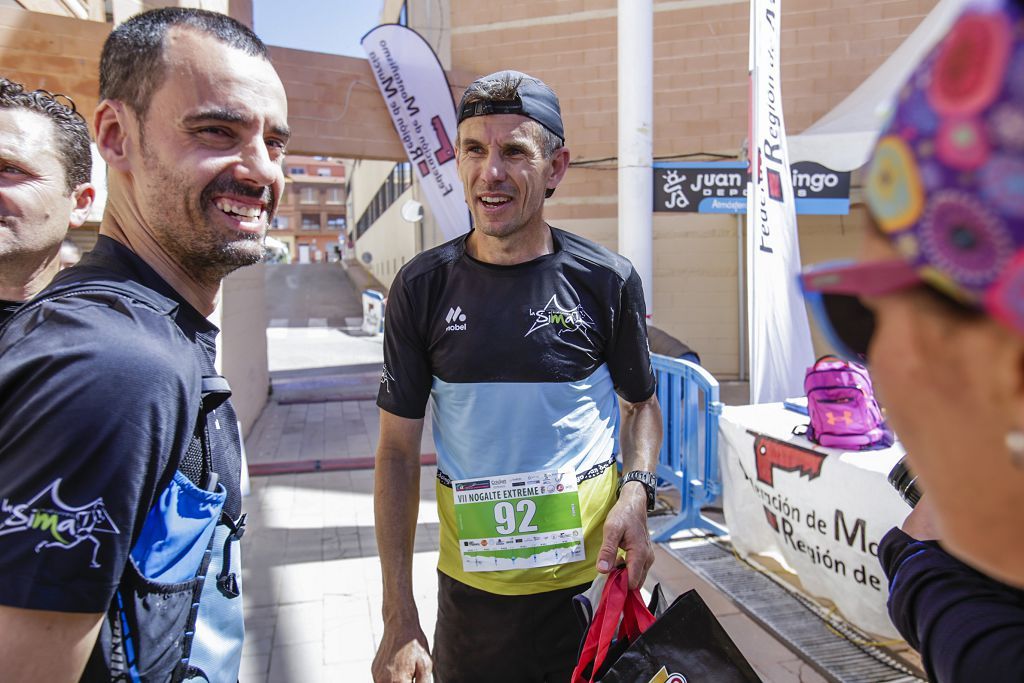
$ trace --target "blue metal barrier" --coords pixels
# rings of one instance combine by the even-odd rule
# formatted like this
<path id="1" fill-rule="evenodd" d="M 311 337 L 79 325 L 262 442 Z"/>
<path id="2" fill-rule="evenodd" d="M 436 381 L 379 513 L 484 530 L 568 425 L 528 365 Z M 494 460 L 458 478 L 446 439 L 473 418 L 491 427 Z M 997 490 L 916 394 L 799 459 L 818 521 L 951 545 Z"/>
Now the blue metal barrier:
<path id="1" fill-rule="evenodd" d="M 701 508 L 720 496 L 721 490 L 718 457 L 718 423 L 722 408 L 718 381 L 706 370 L 693 362 L 652 354 L 652 364 L 656 372 L 658 385 L 658 399 L 662 409 L 663 437 L 657 468 L 657 476 L 678 488 L 681 494 L 680 510 L 673 522 L 659 532 L 653 540 L 657 542 L 666 541 L 683 529 L 698 529 L 717 534 L 728 533 L 725 528 L 701 515 Z"/>

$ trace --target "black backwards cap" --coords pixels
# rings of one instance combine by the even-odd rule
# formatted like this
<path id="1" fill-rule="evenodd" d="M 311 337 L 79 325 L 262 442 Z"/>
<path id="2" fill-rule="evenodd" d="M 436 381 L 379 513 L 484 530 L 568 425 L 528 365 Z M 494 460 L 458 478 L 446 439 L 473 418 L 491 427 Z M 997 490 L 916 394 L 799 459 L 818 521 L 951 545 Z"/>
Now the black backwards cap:
<path id="1" fill-rule="evenodd" d="M 519 81 L 517 89 L 518 94 L 515 99 L 503 101 L 483 101 L 467 104 L 465 93 L 458 109 L 458 124 L 470 117 L 503 114 L 517 114 L 525 116 L 539 123 L 561 139 L 564 144 L 565 138 L 558 97 L 545 83 L 538 79 L 518 71 L 507 70 L 494 73 L 476 80 L 470 86 L 487 82 Z"/>

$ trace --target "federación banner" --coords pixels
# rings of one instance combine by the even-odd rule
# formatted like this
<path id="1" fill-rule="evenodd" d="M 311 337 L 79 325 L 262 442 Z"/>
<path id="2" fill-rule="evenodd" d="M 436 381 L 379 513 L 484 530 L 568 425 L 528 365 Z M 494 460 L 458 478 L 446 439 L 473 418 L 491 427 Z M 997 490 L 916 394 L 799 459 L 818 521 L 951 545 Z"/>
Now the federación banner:
<path id="1" fill-rule="evenodd" d="M 361 42 L 397 132 L 424 191 L 425 198 L 447 240 L 469 231 L 470 221 L 462 186 L 456 171 L 454 143 L 457 126 L 455 104 L 443 69 L 432 48 L 417 32 L 398 24 L 384 24 L 363 35 Z"/>
<path id="2" fill-rule="evenodd" d="M 888 583 L 878 560 L 878 543 L 889 529 L 900 524 L 910 510 L 886 480 L 886 475 L 905 452 L 899 443 L 888 449 L 849 454 L 818 446 L 790 432 L 795 426 L 805 423 L 807 418 L 777 405 L 727 406 L 720 417 L 719 448 L 724 496 L 723 509 L 734 546 L 743 557 L 752 554 L 770 557 L 798 575 L 804 591 L 834 603 L 845 619 L 862 629 L 887 639 L 899 637 L 887 616 L 886 605 Z"/>
<path id="3" fill-rule="evenodd" d="M 803 394 L 803 379 L 806 368 L 814 362 L 814 356 L 805 306 L 796 282 L 800 261 L 793 186 L 788 159 L 782 103 L 780 45 L 781 0 L 751 0 L 751 134 L 750 143 L 752 187 L 748 193 L 747 230 L 748 236 L 748 305 L 751 403 L 772 402 Z"/>

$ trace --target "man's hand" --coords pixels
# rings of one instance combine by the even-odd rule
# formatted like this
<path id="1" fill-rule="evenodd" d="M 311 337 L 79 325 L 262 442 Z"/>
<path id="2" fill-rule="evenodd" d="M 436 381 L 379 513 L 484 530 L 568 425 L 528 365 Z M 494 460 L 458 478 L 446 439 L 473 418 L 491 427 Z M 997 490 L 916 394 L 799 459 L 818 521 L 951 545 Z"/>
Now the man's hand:
<path id="1" fill-rule="evenodd" d="M 619 499 L 608 513 L 603 530 L 603 541 L 598 555 L 597 570 L 601 573 L 608 573 L 616 564 L 617 549 L 622 548 L 626 553 L 626 563 L 630 589 L 638 588 L 643 585 L 647 574 L 654 560 L 654 553 L 647 526 L 647 501 L 645 489 L 639 482 L 629 482 L 622 486 Z"/>
<path id="2" fill-rule="evenodd" d="M 641 483 L 633 481 L 622 485 L 618 501 L 608 513 L 603 530 L 603 539 L 597 560 L 597 571 L 607 573 L 616 565 L 617 549 L 621 547 L 626 553 L 626 564 L 630 590 L 638 588 L 644 583 L 647 573 L 654 561 L 654 554 L 647 527 L 647 499 L 645 489 Z M 619 399 L 621 416 L 620 439 L 624 472 L 636 470 L 654 472 L 662 439 L 662 420 L 656 392 L 644 401 L 633 403 Z"/>
<path id="3" fill-rule="evenodd" d="M 384 635 L 373 662 L 371 669 L 374 683 L 422 683 L 431 680 L 432 664 L 426 638 L 418 623 L 389 627 L 385 627 Z"/>

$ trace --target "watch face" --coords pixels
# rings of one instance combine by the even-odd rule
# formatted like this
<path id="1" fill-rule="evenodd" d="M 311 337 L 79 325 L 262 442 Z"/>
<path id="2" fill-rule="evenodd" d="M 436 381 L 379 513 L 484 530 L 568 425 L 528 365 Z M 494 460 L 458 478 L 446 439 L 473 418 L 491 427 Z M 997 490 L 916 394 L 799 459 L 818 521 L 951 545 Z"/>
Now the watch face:
<path id="1" fill-rule="evenodd" d="M 654 487 L 656 484 L 656 476 L 654 473 L 643 471 L 632 471 L 626 475 L 625 480 L 632 480 L 639 481 L 649 486 Z"/>

